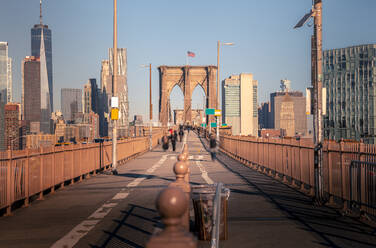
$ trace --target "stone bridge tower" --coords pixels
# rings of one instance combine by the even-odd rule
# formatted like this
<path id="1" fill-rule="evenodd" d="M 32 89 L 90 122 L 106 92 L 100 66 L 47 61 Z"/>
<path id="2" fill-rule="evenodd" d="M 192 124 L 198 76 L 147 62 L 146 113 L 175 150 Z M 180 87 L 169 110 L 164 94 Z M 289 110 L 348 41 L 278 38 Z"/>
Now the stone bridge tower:
<path id="1" fill-rule="evenodd" d="M 160 89 L 159 108 L 159 119 L 163 126 L 167 126 L 168 120 L 168 109 L 170 94 L 175 85 L 178 85 L 184 94 L 184 123 L 192 123 L 192 106 L 191 108 L 192 93 L 197 86 L 200 85 L 204 91 L 206 96 L 206 108 L 218 108 L 217 103 L 217 94 L 216 96 L 217 89 L 216 85 L 217 67 L 212 65 L 206 66 L 191 66 L 188 65 L 184 66 L 159 66 Z M 212 122 L 214 119 L 211 115 L 208 121 Z"/>

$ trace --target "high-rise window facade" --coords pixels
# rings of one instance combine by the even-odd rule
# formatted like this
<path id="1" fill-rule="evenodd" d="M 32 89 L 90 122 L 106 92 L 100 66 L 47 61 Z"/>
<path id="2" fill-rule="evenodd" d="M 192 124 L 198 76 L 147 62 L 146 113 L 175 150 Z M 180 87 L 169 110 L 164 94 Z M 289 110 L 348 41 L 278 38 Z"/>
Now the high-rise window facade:
<path id="1" fill-rule="evenodd" d="M 26 57 L 22 64 L 22 105 L 23 119 L 30 123 L 30 131 L 34 133 L 40 133 L 41 111 L 41 104 L 40 65 L 40 59 L 35 57 Z"/>
<path id="2" fill-rule="evenodd" d="M 78 112 L 82 112 L 82 90 L 80 89 L 76 89 L 65 88 L 61 89 L 61 103 L 62 113 L 65 121 L 73 121 L 75 116 Z"/>
<path id="3" fill-rule="evenodd" d="M 7 103 L 12 101 L 12 61 L 10 57 L 9 59 L 8 52 L 8 43 L 6 42 L 0 42 L 0 99 L 3 103 Z"/>
<path id="4" fill-rule="evenodd" d="M 235 135 L 250 135 L 257 136 L 258 128 L 258 101 L 257 97 L 258 81 L 253 79 L 253 75 L 249 73 L 243 73 L 239 75 L 233 75 L 226 79 L 222 83 L 222 99 L 223 121 L 225 123 L 232 127 L 232 133 Z"/>
<path id="5" fill-rule="evenodd" d="M 326 138 L 338 140 L 342 139 L 361 140 L 367 143 L 376 143 L 376 48 L 376 44 L 362 45 L 338 49 L 323 51 L 324 85 L 327 89 L 327 114 L 324 119 L 324 125 L 325 129 L 324 134 Z"/>

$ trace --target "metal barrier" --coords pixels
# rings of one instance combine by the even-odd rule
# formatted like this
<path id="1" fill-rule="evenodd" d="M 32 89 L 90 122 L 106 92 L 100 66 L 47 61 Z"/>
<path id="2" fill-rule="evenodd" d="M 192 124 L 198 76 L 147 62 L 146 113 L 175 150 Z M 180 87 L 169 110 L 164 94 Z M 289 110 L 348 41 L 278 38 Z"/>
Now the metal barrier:
<path id="1" fill-rule="evenodd" d="M 311 139 L 302 139 L 298 140 L 289 138 L 281 139 L 269 139 L 253 137 L 221 135 L 220 140 L 220 148 L 224 153 L 237 160 L 266 174 L 291 185 L 313 196 L 315 187 L 314 176 L 314 145 Z M 344 207 L 351 200 L 350 181 L 350 165 L 352 160 L 362 161 L 369 163 L 376 163 L 376 145 L 370 145 L 362 143 L 325 141 L 323 145 L 323 167 L 324 189 L 329 198 L 329 203 L 337 203 L 337 200 L 342 200 Z M 370 214 L 375 214 L 373 208 L 363 206 L 364 211 Z M 364 197 L 362 197 L 360 203 L 365 204 L 371 203 Z M 368 194 L 374 195 L 374 191 L 369 191 Z"/>
<path id="2" fill-rule="evenodd" d="M 14 151 L 0 152 L 0 210 L 6 208 L 6 214 L 10 214 L 12 204 L 17 201 L 24 200 L 24 205 L 28 206 L 30 196 L 38 195 L 42 200 L 44 191 L 50 189 L 53 193 L 56 186 L 64 187 L 65 182 L 74 183 L 76 179 L 81 181 L 84 177 L 89 177 L 91 173 L 95 175 L 98 170 L 102 170 L 110 167 L 112 163 L 112 146 L 111 142 L 104 142 L 106 143 L 80 144 L 55 147 L 42 147 L 38 149 L 27 149 L 19 151 Z M 130 138 L 123 140 L 119 140 L 117 149 L 118 159 L 120 163 L 129 159 L 140 153 L 145 152 L 149 149 L 149 137 L 140 137 L 136 138 Z M 156 146 L 163 133 L 162 130 L 157 130 L 153 135 L 153 146 Z"/>
<path id="3" fill-rule="evenodd" d="M 221 204 L 223 183 L 217 183 L 216 191 L 214 200 L 213 213 L 213 225 L 211 243 L 211 248 L 218 248 L 219 246 L 219 234 L 220 230 L 221 210 Z"/>
<path id="4" fill-rule="evenodd" d="M 352 207 L 356 206 L 358 208 L 363 212 L 371 213 L 372 215 L 376 216 L 376 163 L 367 162 L 363 161 L 358 161 L 354 160 L 356 161 L 351 161 L 349 172 L 350 178 L 350 206 Z"/>

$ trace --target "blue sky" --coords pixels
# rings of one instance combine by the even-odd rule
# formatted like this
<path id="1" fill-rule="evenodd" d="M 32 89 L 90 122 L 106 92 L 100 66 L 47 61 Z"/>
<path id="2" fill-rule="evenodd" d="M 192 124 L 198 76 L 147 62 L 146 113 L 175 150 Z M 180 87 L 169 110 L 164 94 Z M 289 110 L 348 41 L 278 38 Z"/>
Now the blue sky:
<path id="1" fill-rule="evenodd" d="M 292 28 L 297 22 L 311 7 L 311 0 L 265 0 L 261 1 L 249 0 L 192 0 L 188 1 L 176 0 L 118 0 L 119 22 L 119 47 L 126 47 L 128 51 L 128 75 L 130 114 L 145 114 L 148 106 L 148 71 L 139 65 L 153 63 L 153 89 L 154 119 L 158 117 L 158 76 L 157 65 L 184 65 L 187 50 L 195 52 L 197 57 L 190 59 L 190 64 L 197 65 L 216 64 L 216 40 L 235 42 L 235 47 L 222 47 L 221 52 L 221 80 L 233 74 L 243 73 L 252 73 L 259 82 L 259 103 L 267 100 L 270 93 L 278 89 L 280 79 L 289 78 L 294 89 L 303 91 L 310 83 L 310 36 L 313 29 L 306 26 L 298 31 Z M 52 28 L 53 44 L 54 87 L 55 108 L 60 108 L 60 88 L 82 88 L 88 78 L 97 78 L 99 84 L 101 60 L 106 59 L 108 48 L 112 46 L 112 0 L 44 0 L 44 23 Z M 376 0 L 324 0 L 323 21 L 323 49 L 329 49 L 376 42 L 376 19 L 374 15 L 376 8 Z M 0 41 L 8 41 L 10 49 L 9 54 L 14 60 L 13 70 L 14 98 L 19 102 L 21 97 L 21 62 L 24 57 L 31 54 L 30 47 L 30 28 L 39 21 L 39 0 L 0 0 Z M 174 90 L 171 96 L 172 107 L 182 107 L 183 100 L 181 91 Z M 194 91 L 193 107 L 202 106 L 202 91 Z"/>

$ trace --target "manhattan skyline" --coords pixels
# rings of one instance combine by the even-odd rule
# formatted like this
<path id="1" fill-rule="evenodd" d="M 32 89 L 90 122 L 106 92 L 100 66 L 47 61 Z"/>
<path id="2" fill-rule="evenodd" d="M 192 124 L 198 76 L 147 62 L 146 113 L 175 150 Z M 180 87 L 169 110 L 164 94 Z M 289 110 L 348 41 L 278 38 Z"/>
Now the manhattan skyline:
<path id="1" fill-rule="evenodd" d="M 309 10 L 311 1 L 291 0 L 284 4 L 279 1 L 236 1 L 231 3 L 224 1 L 191 1 L 189 5 L 166 1 L 119 2 L 119 47 L 128 48 L 128 75 L 130 115 L 147 113 L 148 73 L 139 65 L 153 63 L 153 91 L 154 121 L 157 117 L 158 95 L 158 75 L 156 67 L 162 65 L 184 65 L 187 50 L 195 52 L 196 56 L 188 61 L 193 65 L 216 64 L 216 40 L 234 42 L 236 46 L 221 48 L 221 81 L 232 74 L 246 72 L 254 74 L 259 82 L 259 103 L 267 100 L 270 93 L 278 89 L 280 79 L 287 78 L 292 81 L 292 89 L 304 91 L 310 84 L 310 37 L 312 30 L 309 26 L 297 31 L 292 29 L 301 16 Z M 98 0 L 68 1 L 44 1 L 43 6 L 43 20 L 53 30 L 54 80 L 55 110 L 60 109 L 60 88 L 82 88 L 88 78 L 96 78 L 99 82 L 101 60 L 106 59 L 107 51 L 112 45 L 112 3 Z M 324 2 L 323 22 L 324 22 L 323 50 L 376 42 L 376 34 L 368 29 L 376 22 L 371 11 L 376 9 L 376 2 L 371 0 L 358 1 L 346 0 L 334 0 Z M 13 58 L 13 99 L 20 102 L 21 90 L 21 62 L 24 57 L 31 54 L 30 47 L 30 30 L 34 24 L 39 22 L 39 1 L 35 0 L 8 1 L 1 0 L 0 21 L 9 24 L 0 26 L 0 40 L 9 42 L 9 56 Z M 174 91 L 171 97 L 173 109 L 181 103 Z M 194 93 L 193 100 L 194 108 L 202 102 L 202 96 Z"/>

